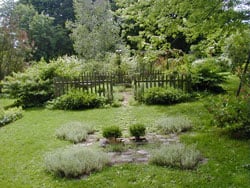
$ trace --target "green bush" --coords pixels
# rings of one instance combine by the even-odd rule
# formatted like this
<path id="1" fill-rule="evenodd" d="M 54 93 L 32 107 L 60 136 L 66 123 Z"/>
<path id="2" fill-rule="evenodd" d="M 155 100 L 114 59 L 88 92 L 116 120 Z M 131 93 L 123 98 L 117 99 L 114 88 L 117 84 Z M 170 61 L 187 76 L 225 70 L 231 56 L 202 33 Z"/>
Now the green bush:
<path id="1" fill-rule="evenodd" d="M 122 136 L 122 132 L 119 126 L 115 126 L 115 125 L 113 126 L 109 126 L 104 128 L 103 131 L 103 137 L 107 138 L 108 139 L 114 139 L 118 138 Z"/>
<path id="2" fill-rule="evenodd" d="M 192 84 L 192 89 L 196 91 L 205 91 L 217 93 L 220 93 L 224 91 L 222 87 L 219 85 L 222 84 L 225 80 L 225 75 L 220 73 L 220 68 L 218 64 L 218 63 L 211 61 L 204 61 L 200 60 L 202 61 L 196 62 L 194 63 L 191 69 L 192 75 L 192 81 L 191 86 Z"/>
<path id="3" fill-rule="evenodd" d="M 74 143 L 78 143 L 86 140 L 88 136 L 88 134 L 90 134 L 94 132 L 94 129 L 89 125 L 79 122 L 70 122 L 57 129 L 56 132 L 56 136 L 61 139 L 70 141 Z"/>
<path id="4" fill-rule="evenodd" d="M 5 111 L 0 109 L 0 126 L 2 126 L 15 121 L 21 118 L 22 118 L 23 114 L 22 116 L 22 108 L 20 108 L 14 107 L 16 108 L 11 108 Z"/>
<path id="5" fill-rule="evenodd" d="M 71 90 L 70 92 L 59 97 L 50 102 L 49 104 L 53 109 L 72 110 L 79 110 L 86 109 L 97 108 L 103 105 L 104 101 L 103 98 L 99 97 L 95 94 L 91 93 L 87 93 L 82 91 L 76 90 Z"/>
<path id="6" fill-rule="evenodd" d="M 190 98 L 189 94 L 184 93 L 182 90 L 177 89 L 169 87 L 170 88 L 153 87 L 155 88 L 151 88 L 145 91 L 144 95 L 143 100 L 146 104 L 174 104 L 186 101 Z"/>
<path id="7" fill-rule="evenodd" d="M 102 152 L 98 151 L 92 150 L 88 148 L 80 146 L 74 146 L 74 147 L 63 149 L 59 149 L 53 152 L 49 153 L 45 156 L 45 167 L 48 172 L 52 173 L 61 177 L 79 177 L 83 175 L 89 175 L 91 172 L 103 170 L 101 169 L 110 163 L 108 155 Z"/>
<path id="8" fill-rule="evenodd" d="M 156 149 L 152 154 L 150 158 L 150 163 L 155 165 L 171 167 L 185 169 L 194 169 L 197 165 L 200 160 L 201 160 L 201 156 L 200 152 L 196 150 L 194 146 L 185 146 L 181 144 L 173 144 L 169 145 L 163 145 L 159 148 Z"/>
<path id="9" fill-rule="evenodd" d="M 191 129 L 192 127 L 192 122 L 188 119 L 184 117 L 178 116 L 176 117 L 165 117 L 158 119 L 155 123 L 156 126 L 158 130 L 165 134 L 174 133 L 178 133 L 187 131 Z"/>
<path id="10" fill-rule="evenodd" d="M 56 74 L 55 73 L 56 66 L 52 65 L 54 64 L 49 65 L 44 62 L 41 62 L 28 69 L 23 73 L 15 73 L 11 76 L 6 77 L 5 81 L 3 82 L 4 92 L 17 99 L 16 105 L 19 105 L 25 108 L 44 105 L 45 102 L 53 98 L 54 89 L 53 84 L 53 78 Z"/>
<path id="11" fill-rule="evenodd" d="M 216 99 L 212 99 L 205 105 L 208 110 L 211 114 L 213 114 L 214 119 L 213 124 L 219 127 L 225 128 L 233 136 L 240 138 L 250 138 L 250 100 L 249 96 L 245 95 L 247 96 L 237 97 L 239 98 L 232 96 L 221 96 Z"/>
<path id="12" fill-rule="evenodd" d="M 134 136 L 136 140 L 140 140 L 140 137 L 145 135 L 146 128 L 144 124 L 138 124 L 140 123 L 132 125 L 129 127 L 129 131 L 132 137 L 133 136 Z"/>

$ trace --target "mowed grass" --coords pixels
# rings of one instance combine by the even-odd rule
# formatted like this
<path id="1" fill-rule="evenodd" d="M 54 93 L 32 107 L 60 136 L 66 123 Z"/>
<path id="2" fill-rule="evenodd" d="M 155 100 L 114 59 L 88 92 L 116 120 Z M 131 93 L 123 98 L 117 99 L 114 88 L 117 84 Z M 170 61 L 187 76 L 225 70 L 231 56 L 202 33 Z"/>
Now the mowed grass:
<path id="1" fill-rule="evenodd" d="M 249 187 L 250 183 L 250 170 L 243 167 L 250 163 L 250 141 L 244 141 L 234 140 L 222 134 L 221 130 L 209 126 L 212 117 L 207 112 L 203 106 L 204 99 L 199 101 L 180 104 L 172 106 L 138 106 L 89 110 L 83 111 L 53 111 L 41 108 L 35 109 L 25 110 L 23 118 L 13 123 L 0 128 L 0 187 L 9 188 L 27 187 L 38 188 L 61 188 L 82 187 L 86 188 L 111 187 L 123 188 L 132 187 L 193 187 Z M 145 124 L 148 129 L 148 131 L 158 117 L 173 116 L 179 115 L 187 117 L 194 122 L 194 127 L 192 131 L 181 135 L 181 141 L 186 144 L 195 144 L 206 160 L 205 164 L 200 164 L 196 170 L 183 170 L 160 167 L 152 165 L 138 164 L 128 164 L 109 167 L 100 172 L 94 173 L 85 179 L 71 179 L 59 178 L 47 173 L 44 167 L 44 156 L 47 152 L 72 144 L 69 142 L 56 139 L 55 131 L 65 123 L 73 121 L 81 121 L 95 125 L 96 130 L 102 130 L 102 127 L 110 125 L 119 125 L 125 132 L 132 123 L 139 122 Z"/>

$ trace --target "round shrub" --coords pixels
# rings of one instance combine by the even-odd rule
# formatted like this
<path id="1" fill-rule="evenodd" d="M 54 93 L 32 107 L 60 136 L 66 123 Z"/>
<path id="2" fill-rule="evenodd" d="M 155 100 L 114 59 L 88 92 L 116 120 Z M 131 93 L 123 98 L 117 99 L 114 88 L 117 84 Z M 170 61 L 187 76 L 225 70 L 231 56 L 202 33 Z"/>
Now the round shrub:
<path id="1" fill-rule="evenodd" d="M 145 125 L 141 124 L 133 124 L 135 125 L 131 125 L 129 128 L 129 131 L 132 137 L 133 136 L 134 136 L 136 140 L 140 140 L 140 137 L 145 135 L 145 129 L 146 131 Z"/>
<path id="2" fill-rule="evenodd" d="M 183 169 L 191 169 L 195 168 L 199 161 L 201 160 L 201 156 L 200 152 L 196 150 L 194 146 L 187 146 L 180 144 L 172 144 L 170 145 L 163 145 L 159 148 L 155 150 L 152 154 L 150 159 L 150 163 L 153 164 L 161 166 L 175 167 Z"/>
<path id="3" fill-rule="evenodd" d="M 107 138 L 108 139 L 114 139 L 118 138 L 122 136 L 122 134 L 121 130 L 119 126 L 107 126 L 109 127 L 105 127 L 103 130 L 103 137 Z"/>
<path id="4" fill-rule="evenodd" d="M 189 94 L 184 93 L 182 90 L 176 89 L 171 87 L 167 88 L 156 87 L 146 90 L 145 92 L 143 101 L 147 104 L 172 104 L 179 103 L 185 101 L 190 97 Z"/>
<path id="5" fill-rule="evenodd" d="M 56 132 L 56 136 L 61 139 L 70 141 L 74 143 L 78 143 L 86 140 L 89 134 L 94 132 L 94 129 L 89 125 L 79 122 L 70 122 L 57 129 Z"/>
<path id="6" fill-rule="evenodd" d="M 102 152 L 98 151 L 92 150 L 88 148 L 80 146 L 75 146 L 69 148 L 59 149 L 53 152 L 49 153 L 45 156 L 45 167 L 48 172 L 52 173 L 61 177 L 79 177 L 83 175 L 88 175 L 92 172 L 94 171 L 98 171 L 102 170 L 104 166 L 108 165 L 110 163 L 108 155 Z"/>
<path id="7" fill-rule="evenodd" d="M 59 97 L 51 102 L 50 101 L 51 108 L 55 109 L 70 110 L 78 110 L 94 108 L 101 107 L 99 106 L 103 105 L 103 100 L 102 98 L 97 96 L 96 94 L 83 92 L 78 90 L 71 90 L 70 92 Z"/>

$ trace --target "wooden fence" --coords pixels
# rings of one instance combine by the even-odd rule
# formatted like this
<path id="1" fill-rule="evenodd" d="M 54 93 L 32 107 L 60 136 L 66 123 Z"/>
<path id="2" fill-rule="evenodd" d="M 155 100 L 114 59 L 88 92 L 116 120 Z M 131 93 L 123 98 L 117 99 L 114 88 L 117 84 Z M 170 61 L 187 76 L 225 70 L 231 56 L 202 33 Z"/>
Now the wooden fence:
<path id="1" fill-rule="evenodd" d="M 130 85 L 134 88 L 135 98 L 139 92 L 142 95 L 147 88 L 158 87 L 171 87 L 178 88 L 184 91 L 189 92 L 191 91 L 191 76 L 189 75 L 167 74 L 158 72 L 148 73 L 140 73 L 131 75 L 124 72 L 118 72 L 114 73 L 86 73 L 76 79 L 72 79 L 59 77 L 54 78 L 55 96 L 57 97 L 68 92 L 71 89 L 76 89 L 87 92 L 91 93 L 95 93 L 101 96 L 108 97 L 112 99 L 113 97 L 113 87 L 119 84 Z"/>
<path id="2" fill-rule="evenodd" d="M 191 75 L 187 74 L 188 75 L 180 74 L 182 75 L 176 74 L 168 74 L 156 72 L 155 73 L 146 75 L 145 74 L 134 77 L 134 81 L 133 86 L 134 84 L 134 90 L 135 98 L 138 99 L 143 95 L 145 90 L 149 88 L 156 87 L 171 87 L 180 89 L 188 93 L 191 92 Z"/>
<path id="3" fill-rule="evenodd" d="M 77 89 L 81 91 L 85 91 L 85 92 L 98 94 L 99 96 L 110 97 L 108 98 L 113 98 L 113 75 L 111 74 L 86 73 L 81 76 L 75 79 L 66 78 L 60 77 L 56 77 L 54 78 L 55 96 L 57 97 L 62 95 L 66 93 L 70 90 L 73 89 Z"/>

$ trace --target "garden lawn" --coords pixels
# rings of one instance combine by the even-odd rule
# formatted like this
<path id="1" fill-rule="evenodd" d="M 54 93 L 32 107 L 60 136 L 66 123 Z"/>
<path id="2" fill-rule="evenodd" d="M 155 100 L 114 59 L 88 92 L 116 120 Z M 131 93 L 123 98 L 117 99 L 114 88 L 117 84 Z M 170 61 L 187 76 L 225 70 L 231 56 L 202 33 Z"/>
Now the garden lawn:
<path id="1" fill-rule="evenodd" d="M 250 141 L 244 141 L 234 140 L 222 134 L 221 130 L 209 126 L 209 121 L 212 119 L 203 106 L 204 99 L 196 102 L 185 103 L 172 106 L 138 106 L 77 111 L 53 111 L 41 108 L 35 109 L 25 110 L 23 118 L 15 122 L 0 128 L 0 187 L 7 188 L 17 188 L 22 187 L 43 188 L 71 188 L 84 187 L 88 188 L 108 187 L 106 188 L 115 187 L 123 188 L 134 187 L 150 187 L 154 188 L 159 187 L 226 187 L 249 187 L 250 183 L 250 170 L 243 167 L 250 164 Z M 196 144 L 207 162 L 199 165 L 197 169 L 193 170 L 182 170 L 142 164 L 127 164 L 110 167 L 105 168 L 103 171 L 95 173 L 84 179 L 68 179 L 56 177 L 46 172 L 44 166 L 44 155 L 48 152 L 60 147 L 64 147 L 72 143 L 60 140 L 55 138 L 55 130 L 64 124 L 71 121 L 81 121 L 95 125 L 96 129 L 101 130 L 103 126 L 114 125 L 120 125 L 123 131 L 127 130 L 130 124 L 137 122 L 145 124 L 149 130 L 155 120 L 160 117 L 181 115 L 188 117 L 193 121 L 195 125 L 192 131 L 181 135 L 181 141 L 186 144 Z"/>

